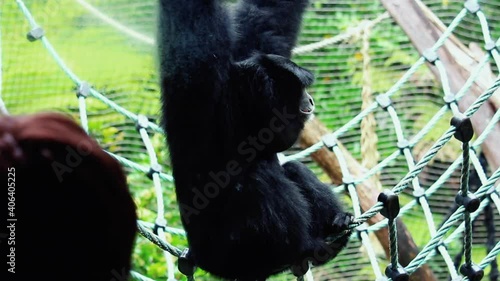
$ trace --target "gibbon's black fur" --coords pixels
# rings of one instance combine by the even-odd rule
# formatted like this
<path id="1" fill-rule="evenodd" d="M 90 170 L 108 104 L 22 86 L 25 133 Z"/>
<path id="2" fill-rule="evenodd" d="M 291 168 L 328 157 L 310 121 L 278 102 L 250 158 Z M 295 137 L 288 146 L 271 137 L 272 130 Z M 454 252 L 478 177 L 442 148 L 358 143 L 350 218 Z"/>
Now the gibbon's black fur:
<path id="1" fill-rule="evenodd" d="M 243 0 L 230 10 L 217 0 L 160 0 L 158 34 L 163 118 L 175 181 L 177 198 L 190 249 L 190 257 L 197 266 L 221 278 L 243 280 L 264 280 L 270 275 L 281 272 L 291 267 L 303 269 L 309 261 L 317 265 L 323 264 L 335 257 L 346 245 L 350 231 L 330 245 L 324 239 L 345 230 L 352 219 L 326 185 L 319 181 L 305 165 L 295 161 L 280 165 L 276 153 L 290 148 L 296 141 L 313 108 L 312 98 L 304 91 L 313 81 L 313 75 L 289 60 L 300 29 L 302 14 L 308 4 L 308 0 Z"/>

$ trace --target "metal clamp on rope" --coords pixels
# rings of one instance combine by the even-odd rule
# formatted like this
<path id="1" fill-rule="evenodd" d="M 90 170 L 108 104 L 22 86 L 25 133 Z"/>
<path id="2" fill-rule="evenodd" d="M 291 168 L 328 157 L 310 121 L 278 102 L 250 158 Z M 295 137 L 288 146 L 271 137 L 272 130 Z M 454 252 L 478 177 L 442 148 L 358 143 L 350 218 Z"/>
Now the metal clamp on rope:
<path id="1" fill-rule="evenodd" d="M 148 116 L 142 115 L 138 115 L 138 117 L 136 125 L 136 129 L 139 131 L 141 129 L 147 129 L 149 126 L 149 121 L 147 117 Z"/>
<path id="2" fill-rule="evenodd" d="M 387 110 L 388 107 L 392 105 L 392 102 L 389 96 L 385 94 L 381 94 L 376 97 L 376 101 L 382 109 Z"/>
<path id="3" fill-rule="evenodd" d="M 422 55 L 428 62 L 434 65 L 435 63 L 439 58 L 436 52 L 431 49 L 428 49 L 424 51 Z"/>
<path id="4" fill-rule="evenodd" d="M 447 93 L 449 94 L 446 94 L 443 98 L 444 102 L 448 105 L 449 108 L 451 104 L 456 104 L 456 98 L 455 94 Z"/>
<path id="5" fill-rule="evenodd" d="M 490 40 L 490 41 L 485 44 L 484 46 L 485 50 L 491 54 L 493 50 L 497 50 L 498 52 L 498 47 L 495 42 L 495 41 Z"/>
<path id="6" fill-rule="evenodd" d="M 409 149 L 410 147 L 410 143 L 407 139 L 403 139 L 403 140 L 397 142 L 397 145 L 401 152 L 404 152 L 405 149 Z"/>
<path id="7" fill-rule="evenodd" d="M 337 145 L 337 140 L 334 136 L 333 134 L 328 134 L 322 137 L 322 141 L 324 145 L 325 146 L 331 150 Z"/>
<path id="8" fill-rule="evenodd" d="M 491 198 L 492 195 L 495 194 L 498 196 L 499 196 L 499 194 L 495 187 L 496 186 L 493 186 L 489 188 L 486 192 L 486 196 Z"/>
<path id="9" fill-rule="evenodd" d="M 473 14 L 477 13 L 480 9 L 480 6 L 477 0 L 467 0 L 464 4 L 464 6 L 467 10 L 469 13 Z"/>
<path id="10" fill-rule="evenodd" d="M 397 268 L 393 268 L 390 266 L 386 268 L 385 273 L 387 277 L 394 281 L 408 281 L 409 279 L 409 275 L 406 271 L 402 266 L 401 267 L 399 264 Z"/>
<path id="11" fill-rule="evenodd" d="M 166 228 L 166 226 L 164 225 L 160 225 L 156 223 L 155 223 L 153 227 L 153 233 L 156 235 L 158 235 L 158 230 L 161 229 L 165 232 Z"/>
<path id="12" fill-rule="evenodd" d="M 149 170 L 147 174 L 147 177 L 150 179 L 152 179 L 154 174 L 159 174 L 161 172 L 162 168 L 160 164 L 156 163 L 156 164 L 151 165 Z"/>
<path id="13" fill-rule="evenodd" d="M 361 242 L 362 238 L 362 233 L 364 233 L 368 234 L 368 229 L 367 225 L 363 223 L 364 224 L 362 224 L 357 227 L 356 228 L 358 238 Z"/>
<path id="14" fill-rule="evenodd" d="M 465 276 L 467 276 L 470 281 L 479 281 L 483 278 L 484 274 L 484 272 L 482 268 L 477 265 L 473 263 L 469 264 L 465 264 L 460 267 L 460 273 Z"/>
<path id="15" fill-rule="evenodd" d="M 82 82 L 78 87 L 76 94 L 78 98 L 80 97 L 87 98 L 89 96 L 90 90 L 90 85 L 86 82 Z"/>
<path id="16" fill-rule="evenodd" d="M 455 202 L 460 206 L 464 206 L 465 210 L 470 213 L 475 211 L 479 208 L 480 204 L 480 200 L 475 195 L 475 194 L 469 192 L 465 195 L 463 195 L 461 191 L 460 191 L 455 198 Z"/>
<path id="17" fill-rule="evenodd" d="M 470 118 L 468 118 L 462 115 L 463 116 L 454 116 L 451 120 L 450 124 L 456 127 L 456 131 L 454 135 L 454 137 L 462 142 L 469 142 L 472 138 L 474 133 L 472 125 Z"/>
<path id="18" fill-rule="evenodd" d="M 380 212 L 380 213 L 391 221 L 395 219 L 398 215 L 400 210 L 399 197 L 393 192 L 389 190 L 386 190 L 381 193 L 380 193 L 377 200 L 383 204 L 383 208 Z"/>
<path id="19" fill-rule="evenodd" d="M 45 34 L 43 28 L 39 27 L 35 27 L 27 33 L 27 39 L 31 42 L 37 41 L 38 39 L 42 38 Z"/>
<path id="20" fill-rule="evenodd" d="M 164 233 L 166 230 L 167 221 L 165 219 L 161 218 L 157 218 L 155 222 L 152 230 L 155 235 L 159 235 L 158 232 L 159 229 L 162 229 Z"/>
<path id="21" fill-rule="evenodd" d="M 192 259 L 190 255 L 189 249 L 185 249 L 180 255 L 178 258 L 178 268 L 181 273 L 187 276 L 192 276 L 196 270 L 197 268 Z"/>
<path id="22" fill-rule="evenodd" d="M 446 243 L 443 242 L 445 241 L 440 240 L 442 241 L 438 242 L 436 248 L 442 247 L 447 250 L 448 250 L 448 247 Z"/>
<path id="23" fill-rule="evenodd" d="M 422 197 L 426 199 L 427 198 L 425 192 L 426 191 L 422 188 L 419 188 L 413 191 L 413 196 L 414 196 L 417 203 L 420 204 L 420 198 L 422 198 Z"/>
<path id="24" fill-rule="evenodd" d="M 342 177 L 343 184 L 345 188 L 346 192 L 348 192 L 348 188 L 350 184 L 354 185 L 355 181 L 354 177 L 351 176 L 351 175 L 347 175 Z"/>

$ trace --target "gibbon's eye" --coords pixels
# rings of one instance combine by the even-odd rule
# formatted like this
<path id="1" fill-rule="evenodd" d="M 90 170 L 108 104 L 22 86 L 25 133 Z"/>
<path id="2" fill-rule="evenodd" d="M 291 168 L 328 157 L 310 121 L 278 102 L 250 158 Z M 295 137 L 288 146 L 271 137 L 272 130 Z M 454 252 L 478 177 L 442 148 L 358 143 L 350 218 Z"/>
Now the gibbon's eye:
<path id="1" fill-rule="evenodd" d="M 308 93 L 304 88 L 300 103 L 299 108 L 300 112 L 304 114 L 308 115 L 312 114 L 315 108 L 314 100 L 313 100 L 312 96 L 308 94 Z"/>

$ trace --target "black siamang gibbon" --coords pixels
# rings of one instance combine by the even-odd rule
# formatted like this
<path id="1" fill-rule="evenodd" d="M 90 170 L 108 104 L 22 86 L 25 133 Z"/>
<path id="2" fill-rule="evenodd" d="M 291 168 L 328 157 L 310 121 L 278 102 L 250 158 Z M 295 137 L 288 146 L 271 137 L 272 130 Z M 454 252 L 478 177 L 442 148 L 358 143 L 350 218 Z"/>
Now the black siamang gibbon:
<path id="1" fill-rule="evenodd" d="M 189 257 L 197 266 L 214 275 L 224 279 L 249 280 L 264 280 L 271 275 L 290 269 L 297 275 L 304 273 L 308 264 L 321 265 L 334 258 L 347 244 L 350 233 L 348 226 L 353 219 L 325 183 L 321 183 L 303 163 L 292 161 L 281 165 L 276 154 L 292 147 L 315 107 L 305 89 L 313 83 L 313 74 L 289 60 L 301 26 L 302 16 L 308 4 L 308 0 L 243 0 L 230 8 L 217 0 L 159 0 L 158 47 L 163 118 L 162 123 L 166 132 L 177 196 L 183 225 L 186 230 L 190 250 Z M 340 237 L 332 243 L 325 241 L 333 236 Z"/>

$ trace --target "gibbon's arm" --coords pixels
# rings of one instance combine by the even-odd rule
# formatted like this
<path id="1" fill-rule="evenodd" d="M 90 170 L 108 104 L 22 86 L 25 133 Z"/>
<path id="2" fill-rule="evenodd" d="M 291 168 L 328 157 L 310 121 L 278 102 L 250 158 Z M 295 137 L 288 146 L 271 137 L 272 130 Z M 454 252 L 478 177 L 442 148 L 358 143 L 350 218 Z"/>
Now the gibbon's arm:
<path id="1" fill-rule="evenodd" d="M 216 92 L 217 83 L 225 83 L 224 79 L 228 76 L 230 56 L 228 50 L 231 44 L 229 36 L 229 21 L 226 11 L 218 0 L 159 0 L 158 41 L 161 79 L 161 83 L 176 82 L 175 91 L 171 91 L 167 94 L 199 94 Z M 202 88 L 205 91 L 197 91 Z"/>
<path id="2" fill-rule="evenodd" d="M 308 0 L 243 0 L 237 6 L 234 12 L 234 22 L 236 26 L 236 31 L 233 52 L 235 60 L 240 60 L 248 58 L 253 52 L 257 51 L 267 54 L 275 54 L 290 58 L 292 49 L 295 45 L 302 22 L 302 16 L 309 2 Z"/>
<path id="3" fill-rule="evenodd" d="M 221 135 L 226 131 L 226 111 L 220 109 L 226 102 L 231 69 L 230 52 L 229 20 L 227 12 L 218 0 L 158 0 L 158 26 L 157 37 L 160 80 L 162 99 L 162 122 L 166 131 L 168 143 L 174 168 L 174 176 L 180 171 L 204 172 L 209 165 L 210 161 L 224 150 L 224 145 L 221 141 Z M 192 178 L 188 176 L 176 179 L 179 185 L 183 185 L 182 180 Z"/>

